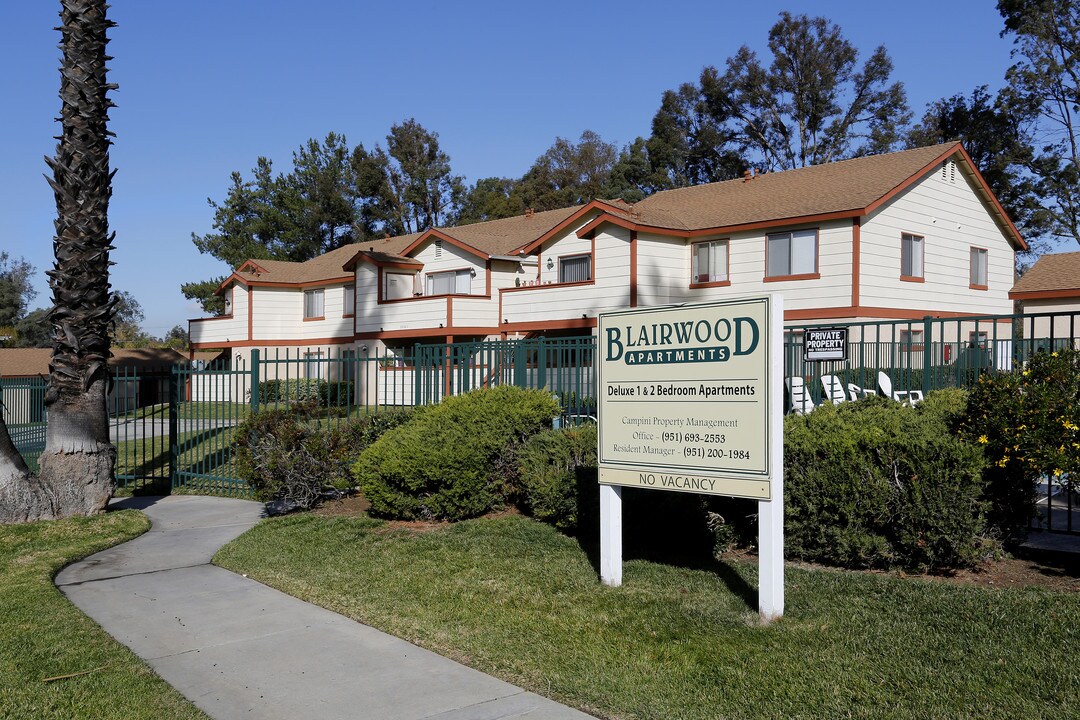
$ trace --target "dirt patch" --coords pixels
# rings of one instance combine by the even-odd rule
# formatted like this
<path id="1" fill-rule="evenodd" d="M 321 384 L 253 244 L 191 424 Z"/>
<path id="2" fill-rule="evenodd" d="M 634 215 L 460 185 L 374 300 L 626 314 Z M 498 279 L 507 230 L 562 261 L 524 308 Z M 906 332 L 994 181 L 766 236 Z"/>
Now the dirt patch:
<path id="1" fill-rule="evenodd" d="M 324 517 L 357 517 L 366 516 L 367 511 L 370 507 L 370 503 L 360 494 L 340 499 L 324 501 L 318 507 L 311 511 L 314 515 Z"/>

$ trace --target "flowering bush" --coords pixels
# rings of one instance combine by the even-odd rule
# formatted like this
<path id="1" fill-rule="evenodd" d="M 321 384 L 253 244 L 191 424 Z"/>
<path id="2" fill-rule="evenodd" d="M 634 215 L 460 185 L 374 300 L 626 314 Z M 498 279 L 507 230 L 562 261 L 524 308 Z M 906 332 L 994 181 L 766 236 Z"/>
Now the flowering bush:
<path id="1" fill-rule="evenodd" d="M 1070 349 L 1036 353 L 1020 371 L 981 375 L 969 398 L 968 411 L 961 429 L 966 438 L 982 446 L 986 460 L 987 498 L 991 504 L 989 519 L 1009 539 L 1015 539 L 1024 532 L 1032 515 L 1036 484 L 1043 479 L 1051 479 L 1073 492 L 1080 478 L 1080 352 Z"/>

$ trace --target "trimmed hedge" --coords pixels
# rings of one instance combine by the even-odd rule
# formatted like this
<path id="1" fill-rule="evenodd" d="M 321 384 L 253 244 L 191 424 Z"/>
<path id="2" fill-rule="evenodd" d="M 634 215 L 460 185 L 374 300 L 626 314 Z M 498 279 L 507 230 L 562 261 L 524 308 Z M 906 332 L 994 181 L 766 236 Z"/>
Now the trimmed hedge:
<path id="1" fill-rule="evenodd" d="M 354 389 L 353 383 L 347 381 L 331 382 L 315 378 L 306 379 L 305 378 L 284 380 L 270 380 L 259 383 L 260 404 L 297 403 L 313 402 L 322 407 L 341 407 L 351 405 Z"/>
<path id="2" fill-rule="evenodd" d="M 979 448 L 960 439 L 952 430 L 966 406 L 966 392 L 953 389 L 934 392 L 913 409 L 879 397 L 837 406 L 825 405 L 805 415 L 785 417 L 786 552 L 787 556 L 855 568 L 899 568 L 921 571 L 973 566 L 984 557 L 986 546 L 982 477 L 983 459 Z"/>
<path id="3" fill-rule="evenodd" d="M 326 487 L 345 489 L 353 485 L 350 469 L 360 453 L 386 431 L 407 421 L 411 414 L 410 410 L 397 410 L 362 416 L 339 422 L 329 429 L 315 418 L 319 411 L 315 403 L 295 403 L 287 408 L 267 410 L 253 414 L 238 426 L 235 436 L 236 458 L 239 475 L 254 489 L 256 497 L 263 501 L 284 500 L 297 507 L 308 508 L 317 502 Z"/>
<path id="4" fill-rule="evenodd" d="M 594 486 L 597 481 L 597 425 L 590 423 L 578 427 L 544 431 L 530 438 L 518 453 L 515 485 L 523 511 L 564 531 L 576 531 L 579 521 L 579 486 L 583 480 Z"/>
<path id="5" fill-rule="evenodd" d="M 500 461 L 515 443 L 519 444 L 546 427 L 559 412 L 559 405 L 548 392 L 501 386 L 446 398 L 438 405 L 419 409 L 408 423 L 389 431 L 362 453 L 352 472 L 376 515 L 399 519 L 434 519 L 457 520 L 484 514 L 503 502 L 506 496 L 500 473 Z"/>

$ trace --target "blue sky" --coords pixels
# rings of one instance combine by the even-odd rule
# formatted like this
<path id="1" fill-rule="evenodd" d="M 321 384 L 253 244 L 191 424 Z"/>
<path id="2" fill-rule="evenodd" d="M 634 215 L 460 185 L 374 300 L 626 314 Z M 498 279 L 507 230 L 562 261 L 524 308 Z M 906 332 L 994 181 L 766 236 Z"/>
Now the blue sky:
<path id="1" fill-rule="evenodd" d="M 1011 40 L 999 38 L 1001 22 L 992 2 L 908 2 L 899 6 L 860 2 L 547 2 L 543 3 L 414 1 L 375 3 L 340 0 L 185 0 L 181 2 L 113 0 L 110 80 L 119 84 L 110 127 L 117 135 L 111 162 L 117 170 L 109 222 L 117 235 L 112 286 L 133 293 L 146 312 L 145 328 L 156 336 L 202 313 L 179 293 L 179 283 L 226 274 L 229 268 L 196 250 L 189 236 L 211 231 L 212 213 L 206 198 L 223 199 L 230 171 L 248 173 L 262 154 L 287 171 L 293 151 L 309 138 L 343 132 L 351 145 L 383 143 L 391 125 L 411 116 L 438 135 L 455 171 L 471 182 L 484 176 L 520 176 L 559 136 L 576 139 L 586 128 L 621 146 L 648 132 L 662 92 L 697 78 L 704 65 L 721 66 L 743 43 L 761 52 L 780 11 L 826 16 L 839 25 L 865 58 L 880 43 L 887 47 L 917 118 L 928 102 L 985 84 L 996 90 L 1010 61 Z M 58 110 L 58 3 L 41 0 L 9 0 L 4 7 L 5 40 L 0 49 L 4 159 L 0 173 L 0 248 L 28 259 L 38 270 L 33 308 L 50 304 L 44 273 L 52 264 L 53 197 L 44 177 L 44 156 L 54 152 Z"/>

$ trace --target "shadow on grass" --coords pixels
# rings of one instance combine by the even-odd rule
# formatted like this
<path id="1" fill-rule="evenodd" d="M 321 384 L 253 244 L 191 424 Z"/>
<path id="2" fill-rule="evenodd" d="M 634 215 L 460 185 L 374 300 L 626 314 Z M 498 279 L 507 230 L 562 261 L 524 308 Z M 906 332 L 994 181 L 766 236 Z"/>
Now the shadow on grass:
<path id="1" fill-rule="evenodd" d="M 623 507 L 623 560 L 645 560 L 664 565 L 708 572 L 717 576 L 733 594 L 742 599 L 750 610 L 757 610 L 758 593 L 733 566 L 715 558 L 713 551 L 716 537 L 707 529 L 705 513 L 706 500 L 699 495 L 624 487 L 622 491 Z M 599 488 L 595 469 L 579 469 L 577 474 L 578 530 L 574 536 L 596 573 L 600 574 L 599 517 Z"/>

